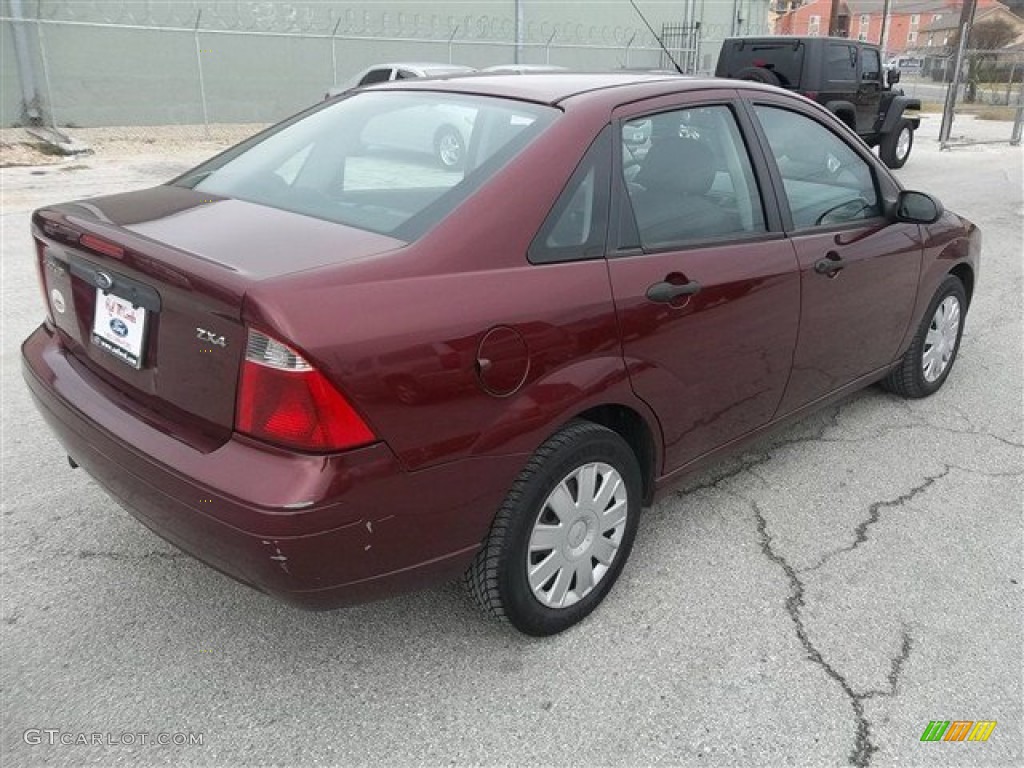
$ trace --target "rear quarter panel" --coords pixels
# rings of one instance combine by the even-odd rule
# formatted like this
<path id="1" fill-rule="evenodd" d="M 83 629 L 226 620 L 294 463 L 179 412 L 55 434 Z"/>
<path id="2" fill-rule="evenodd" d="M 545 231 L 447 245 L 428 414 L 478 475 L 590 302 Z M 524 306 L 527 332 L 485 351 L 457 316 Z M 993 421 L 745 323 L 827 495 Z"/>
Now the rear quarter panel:
<path id="1" fill-rule="evenodd" d="M 324 370 L 410 470 L 474 455 L 529 454 L 564 422 L 592 405 L 614 402 L 630 403 L 640 410 L 625 373 L 606 264 L 603 259 L 533 266 L 525 258 L 529 244 L 582 155 L 611 115 L 607 104 L 585 104 L 554 122 L 543 135 L 428 234 L 402 250 L 256 285 L 247 298 L 245 313 L 250 322 L 295 344 Z M 482 337 L 494 327 L 512 328 L 523 341 L 529 361 L 520 387 L 512 393 L 490 394 L 479 384 L 477 352 Z M 400 393 L 396 381 L 431 382 L 420 391 Z"/>

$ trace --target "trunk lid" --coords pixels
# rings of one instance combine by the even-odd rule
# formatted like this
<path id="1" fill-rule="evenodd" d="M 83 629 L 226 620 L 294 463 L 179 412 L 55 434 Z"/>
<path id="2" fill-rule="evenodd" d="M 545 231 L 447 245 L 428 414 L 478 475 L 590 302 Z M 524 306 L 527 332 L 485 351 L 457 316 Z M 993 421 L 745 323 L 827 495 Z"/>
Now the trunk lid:
<path id="1" fill-rule="evenodd" d="M 400 240 L 239 200 L 220 198 L 178 187 L 164 186 L 144 191 L 92 199 L 40 209 L 32 218 L 44 289 L 55 326 L 71 356 L 103 381 L 109 395 L 158 428 L 202 450 L 212 450 L 227 439 L 233 428 L 239 367 L 245 352 L 247 333 L 242 314 L 244 296 L 253 283 L 286 274 L 386 252 L 404 245 Z"/>

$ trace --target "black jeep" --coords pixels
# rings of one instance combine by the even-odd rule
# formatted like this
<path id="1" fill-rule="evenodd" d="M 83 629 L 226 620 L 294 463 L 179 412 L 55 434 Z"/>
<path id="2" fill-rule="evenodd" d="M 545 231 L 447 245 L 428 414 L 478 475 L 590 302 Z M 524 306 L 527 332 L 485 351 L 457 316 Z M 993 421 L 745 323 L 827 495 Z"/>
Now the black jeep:
<path id="1" fill-rule="evenodd" d="M 907 97 L 891 87 L 900 79 L 898 69 L 884 74 L 879 46 L 845 38 L 823 37 L 740 37 L 726 39 L 723 43 L 715 72 L 716 76 L 766 83 L 797 92 L 823 105 L 835 114 L 872 147 L 878 146 L 881 159 L 890 168 L 901 168 L 909 156 L 913 142 L 913 133 L 921 123 L 915 111 L 920 109 L 920 99 Z M 911 109 L 915 114 L 904 114 Z"/>

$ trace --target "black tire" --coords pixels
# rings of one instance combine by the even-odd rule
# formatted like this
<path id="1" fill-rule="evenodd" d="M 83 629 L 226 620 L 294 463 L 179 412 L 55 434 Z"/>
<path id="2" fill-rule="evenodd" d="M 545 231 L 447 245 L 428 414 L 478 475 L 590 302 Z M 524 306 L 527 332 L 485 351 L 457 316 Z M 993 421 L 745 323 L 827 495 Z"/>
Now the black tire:
<path id="1" fill-rule="evenodd" d="M 954 365 L 960 344 L 967 307 L 966 295 L 962 282 L 956 276 L 948 275 L 940 285 L 921 322 L 913 341 L 904 356 L 881 383 L 885 389 L 906 398 L 922 398 L 932 395 L 942 387 Z M 925 369 L 925 355 L 930 353 L 934 345 L 928 340 L 929 333 L 938 334 L 939 308 L 948 299 L 955 300 L 957 313 L 955 339 L 952 343 L 946 343 L 937 350 L 939 357 L 945 361 L 937 375 L 929 378 Z"/>
<path id="2" fill-rule="evenodd" d="M 492 616 L 507 621 L 526 634 L 540 637 L 558 633 L 581 621 L 600 604 L 617 579 L 629 555 L 636 533 L 642 497 L 641 469 L 631 448 L 617 433 L 590 421 L 574 420 L 548 440 L 533 455 L 513 485 L 493 523 L 488 538 L 463 577 L 466 587 L 478 604 Z M 536 526 L 550 526 L 555 519 L 558 529 L 564 528 L 562 520 L 555 512 L 550 496 L 565 481 L 565 489 L 579 497 L 583 494 L 578 478 L 573 486 L 573 475 L 584 468 L 606 466 L 619 475 L 621 486 L 626 498 L 611 496 L 604 511 L 625 508 L 625 522 L 601 531 L 618 512 L 597 525 L 598 515 L 585 505 L 573 507 L 593 517 L 595 525 L 577 519 L 557 544 L 529 550 Z M 569 566 L 553 572 L 545 583 L 551 584 L 548 597 L 556 593 L 564 571 L 573 571 L 564 577 L 568 586 L 561 602 L 576 600 L 561 607 L 546 606 L 530 584 L 529 570 L 546 573 L 545 564 L 552 558 Z M 606 563 L 593 555 L 592 543 L 604 538 L 603 551 L 613 542 L 618 530 L 618 544 Z M 594 584 L 581 590 L 577 581 L 585 567 Z M 607 471 L 595 487 L 596 497 L 614 477 Z M 586 531 L 580 535 L 578 523 L 582 522 Z M 575 535 L 577 550 L 570 550 Z M 545 593 L 544 584 L 538 584 L 538 591 Z M 602 566 L 606 570 L 594 576 Z"/>
<path id="3" fill-rule="evenodd" d="M 879 153 L 880 157 L 887 167 L 894 169 L 903 168 L 909 157 L 913 146 L 914 132 L 913 125 L 907 119 L 901 119 L 892 131 L 883 135 L 880 142 Z M 905 136 L 905 144 L 901 148 L 901 140 Z"/>
<path id="4" fill-rule="evenodd" d="M 465 143 L 460 133 L 450 126 L 442 126 L 437 132 L 434 139 L 435 156 L 442 168 L 453 170 L 460 168 L 465 160 Z"/>
<path id="5" fill-rule="evenodd" d="M 770 70 L 760 67 L 755 66 L 742 69 L 736 73 L 734 79 L 756 82 L 777 86 L 781 86 L 781 80 L 775 73 Z"/>

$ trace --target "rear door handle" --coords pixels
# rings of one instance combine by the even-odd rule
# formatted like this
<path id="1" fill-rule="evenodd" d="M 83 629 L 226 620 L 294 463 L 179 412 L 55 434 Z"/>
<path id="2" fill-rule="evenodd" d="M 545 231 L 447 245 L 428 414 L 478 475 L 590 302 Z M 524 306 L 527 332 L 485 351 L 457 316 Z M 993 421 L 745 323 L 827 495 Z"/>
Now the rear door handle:
<path id="1" fill-rule="evenodd" d="M 700 283 L 696 281 L 691 281 L 681 284 L 676 284 L 665 281 L 651 285 L 646 292 L 646 297 L 652 301 L 664 303 L 670 303 L 680 297 L 695 294 L 700 291 L 702 287 Z"/>
<path id="2" fill-rule="evenodd" d="M 844 268 L 847 264 L 836 251 L 829 251 L 824 258 L 817 261 L 814 265 L 815 272 L 819 274 L 830 275 Z"/>

